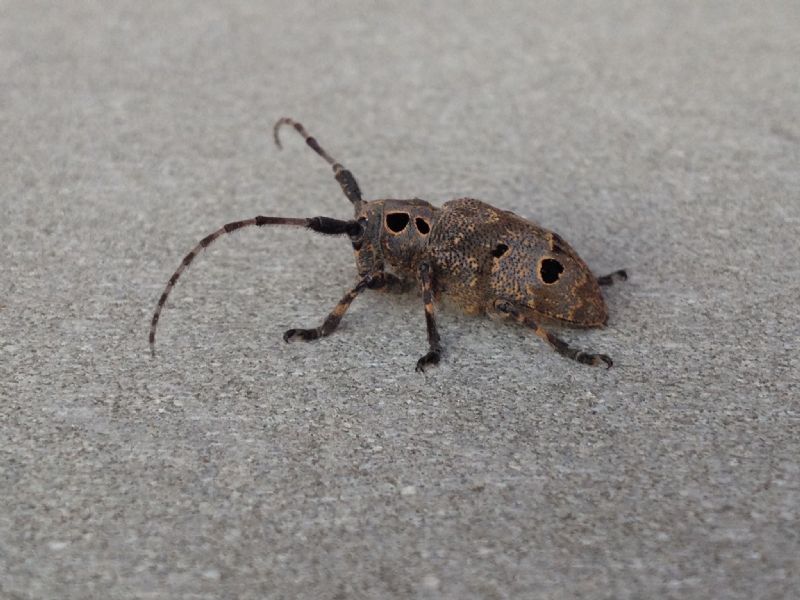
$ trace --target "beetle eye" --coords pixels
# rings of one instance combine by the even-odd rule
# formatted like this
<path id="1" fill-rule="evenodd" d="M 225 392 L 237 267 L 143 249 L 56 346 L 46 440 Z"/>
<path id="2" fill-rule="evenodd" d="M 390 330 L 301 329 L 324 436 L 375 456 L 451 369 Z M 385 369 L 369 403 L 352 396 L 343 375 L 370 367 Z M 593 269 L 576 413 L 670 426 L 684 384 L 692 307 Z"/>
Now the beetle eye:
<path id="1" fill-rule="evenodd" d="M 563 266 L 558 260 L 547 258 L 542 260 L 539 267 L 539 274 L 542 281 L 546 284 L 552 284 L 559 280 L 561 274 L 564 270 Z"/>
<path id="2" fill-rule="evenodd" d="M 398 233 L 404 230 L 409 223 L 410 217 L 408 213 L 396 212 L 394 213 L 390 213 L 386 215 L 386 225 L 388 229 L 395 233 Z"/>

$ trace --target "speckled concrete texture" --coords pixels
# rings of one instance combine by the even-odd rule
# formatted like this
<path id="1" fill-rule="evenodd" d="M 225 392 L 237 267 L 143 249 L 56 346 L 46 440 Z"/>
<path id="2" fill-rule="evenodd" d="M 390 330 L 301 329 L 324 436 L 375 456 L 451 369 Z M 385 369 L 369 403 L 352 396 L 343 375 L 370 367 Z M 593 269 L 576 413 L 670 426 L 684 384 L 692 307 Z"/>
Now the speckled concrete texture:
<path id="1" fill-rule="evenodd" d="M 405 3 L 399 7 L 373 2 L 50 2 L 7 0 L 0 4 L 0 591 L 2 599 L 233 598 L 792 598 L 800 587 L 800 381 L 798 299 L 800 295 L 800 6 L 797 2 Z M 356 175 L 367 197 L 419 197 L 438 203 L 468 194 L 538 221 L 566 238 L 598 274 L 627 267 L 631 280 L 608 289 L 609 327 L 601 331 L 564 331 L 566 340 L 615 358 L 611 371 L 580 366 L 556 355 L 529 331 L 443 309 L 439 317 L 445 353 L 442 366 L 420 376 L 413 366 L 427 346 L 420 298 L 367 293 L 355 302 L 336 335 L 309 345 L 282 343 L 285 328 L 316 326 L 355 279 L 348 241 L 291 230 L 246 230 L 221 240 L 191 266 L 163 312 L 155 361 L 147 350 L 147 323 L 164 284 L 190 246 L 225 222 L 257 215 L 349 217 L 351 210 L 325 164 L 294 135 L 277 151 L 270 127 L 281 116 L 296 117 Z"/>

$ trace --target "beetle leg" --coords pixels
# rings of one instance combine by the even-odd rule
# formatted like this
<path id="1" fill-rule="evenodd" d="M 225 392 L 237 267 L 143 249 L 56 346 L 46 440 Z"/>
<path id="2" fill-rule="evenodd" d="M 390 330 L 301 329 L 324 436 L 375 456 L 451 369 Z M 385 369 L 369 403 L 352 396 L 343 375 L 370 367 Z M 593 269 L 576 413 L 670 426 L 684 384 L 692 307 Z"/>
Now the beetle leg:
<path id="1" fill-rule="evenodd" d="M 381 274 L 377 276 L 369 274 L 361 279 L 353 288 L 346 293 L 329 314 L 321 326 L 311 329 L 289 329 L 283 335 L 284 342 L 288 342 L 298 340 L 309 341 L 330 335 L 338 326 L 341 320 L 355 298 L 366 289 L 370 287 L 371 283 L 376 280 L 381 278 Z"/>
<path id="2" fill-rule="evenodd" d="M 604 363 L 608 369 L 613 365 L 612 359 L 608 356 L 604 354 L 596 354 L 590 353 L 571 347 L 564 341 L 538 324 L 531 318 L 520 311 L 509 302 L 500 300 L 496 302 L 494 306 L 497 311 L 505 315 L 519 323 L 534 330 L 537 335 L 546 342 L 559 354 L 583 364 L 598 366 Z"/>
<path id="3" fill-rule="evenodd" d="M 440 338 L 435 321 L 433 301 L 433 279 L 429 263 L 422 263 L 419 268 L 419 276 L 421 284 L 425 313 L 429 347 L 429 351 L 417 361 L 416 372 L 424 372 L 426 366 L 438 364 L 441 354 Z"/>
<path id="4" fill-rule="evenodd" d="M 383 273 L 380 279 L 375 279 L 373 283 L 368 286 L 370 289 L 387 293 L 401 294 L 410 291 L 413 285 L 410 281 L 405 280 L 391 273 Z"/>
<path id="5" fill-rule="evenodd" d="M 597 280 L 598 284 L 602 286 L 608 286 L 613 285 L 615 277 L 624 282 L 628 278 L 626 270 L 621 269 L 604 276 L 598 277 Z"/>
<path id="6" fill-rule="evenodd" d="M 604 354 L 593 354 L 571 347 L 565 342 L 550 332 L 547 331 L 540 326 L 536 326 L 535 333 L 544 340 L 558 353 L 566 357 L 581 363 L 593 366 L 598 366 L 605 362 L 606 368 L 613 366 L 613 362 L 611 358 Z"/>

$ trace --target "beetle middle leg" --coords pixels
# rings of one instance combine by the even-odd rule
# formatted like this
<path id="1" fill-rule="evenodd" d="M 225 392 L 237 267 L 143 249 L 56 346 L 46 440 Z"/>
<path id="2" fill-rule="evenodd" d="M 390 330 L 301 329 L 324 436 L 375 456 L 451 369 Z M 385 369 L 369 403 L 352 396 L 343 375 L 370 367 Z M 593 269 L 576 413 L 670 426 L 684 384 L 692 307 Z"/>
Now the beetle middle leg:
<path id="1" fill-rule="evenodd" d="M 429 351 L 417 361 L 416 372 L 424 372 L 426 366 L 438 364 L 441 356 L 441 350 L 440 339 L 435 320 L 433 302 L 433 277 L 431 271 L 430 265 L 426 263 L 422 263 L 419 268 L 419 276 L 421 284 L 425 313 Z"/>
<path id="2" fill-rule="evenodd" d="M 274 140 L 278 148 L 282 148 L 279 136 L 279 131 L 282 125 L 287 125 L 292 126 L 305 140 L 308 145 L 332 167 L 336 179 L 346 197 L 353 203 L 356 213 L 360 210 L 362 202 L 362 194 L 355 178 L 352 173 L 327 153 L 319 144 L 316 139 L 307 132 L 302 124 L 290 118 L 285 117 L 278 120 L 275 125 L 273 131 Z"/>
<path id="3" fill-rule="evenodd" d="M 608 369 L 613 365 L 612 359 L 604 354 L 595 354 L 571 347 L 564 341 L 538 324 L 530 317 L 524 314 L 510 302 L 501 300 L 495 302 L 494 307 L 498 312 L 535 331 L 536 335 L 545 341 L 559 354 L 583 364 L 598 366 L 604 363 Z"/>

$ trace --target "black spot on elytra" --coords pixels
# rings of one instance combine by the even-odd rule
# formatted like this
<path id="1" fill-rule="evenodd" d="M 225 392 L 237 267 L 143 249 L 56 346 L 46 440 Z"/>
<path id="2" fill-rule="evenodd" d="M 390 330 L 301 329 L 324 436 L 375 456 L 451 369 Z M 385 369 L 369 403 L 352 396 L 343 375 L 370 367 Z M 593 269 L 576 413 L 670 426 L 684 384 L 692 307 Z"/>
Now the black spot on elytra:
<path id="1" fill-rule="evenodd" d="M 559 278 L 564 269 L 563 265 L 558 260 L 547 258 L 542 260 L 540 265 L 539 272 L 541 278 L 544 283 L 549 284 L 555 283 Z"/>
<path id="2" fill-rule="evenodd" d="M 500 242 L 491 252 L 492 256 L 496 258 L 499 258 L 505 254 L 508 250 L 508 246 Z"/>
<path id="3" fill-rule="evenodd" d="M 393 232 L 398 233 L 404 230 L 408 225 L 410 218 L 409 213 L 397 212 L 393 213 L 386 214 L 386 227 Z"/>
<path id="4" fill-rule="evenodd" d="M 426 235 L 430 232 L 430 226 L 428 222 L 424 219 L 418 216 L 415 220 L 415 225 L 417 229 L 421 234 Z"/>

